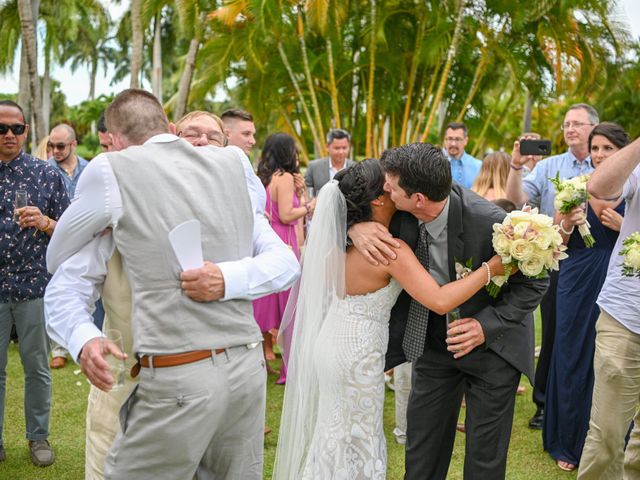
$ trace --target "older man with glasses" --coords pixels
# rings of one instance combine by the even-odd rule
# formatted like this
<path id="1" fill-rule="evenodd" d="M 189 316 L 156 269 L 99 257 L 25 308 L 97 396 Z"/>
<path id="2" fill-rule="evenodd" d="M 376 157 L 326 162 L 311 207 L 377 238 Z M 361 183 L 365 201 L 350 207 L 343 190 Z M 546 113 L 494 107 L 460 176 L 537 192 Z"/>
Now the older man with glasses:
<path id="1" fill-rule="evenodd" d="M 592 106 L 582 103 L 570 106 L 560 127 L 563 132 L 565 141 L 569 148 L 565 153 L 552 156 L 540 161 L 532 172 L 523 179 L 522 174 L 524 166 L 527 160 L 525 156 L 513 156 L 507 183 L 507 198 L 519 206 L 528 201 L 540 207 L 540 212 L 553 217 L 555 189 L 549 179 L 555 177 L 557 173 L 564 179 L 592 173 L 593 168 L 589 151 L 589 136 L 592 130 L 599 122 L 598 113 Z M 542 343 L 535 375 L 533 400 L 537 408 L 529 423 L 531 429 L 542 429 L 544 414 L 546 386 L 555 334 L 556 291 L 558 272 L 552 272 L 550 286 L 541 304 L 542 328 Z"/>
<path id="2" fill-rule="evenodd" d="M 203 111 L 194 111 L 187 114 L 176 123 L 176 127 L 177 135 L 183 138 L 194 146 L 205 146 L 209 145 L 223 147 L 228 144 L 228 140 L 223 131 L 223 122 L 219 117 L 209 112 Z"/>
<path id="3" fill-rule="evenodd" d="M 465 124 L 460 122 L 453 122 L 448 124 L 445 130 L 444 145 L 444 152 L 450 163 L 453 180 L 466 188 L 470 188 L 478 175 L 482 166 L 482 162 L 465 151 L 465 148 L 468 142 L 468 130 Z"/>
<path id="4" fill-rule="evenodd" d="M 4 414 L 6 373 L 11 327 L 15 325 L 19 338 L 19 352 L 25 375 L 24 403 L 26 422 L 26 435 L 33 464 L 37 466 L 49 466 L 54 462 L 54 453 L 48 442 L 51 401 L 51 377 L 47 362 L 49 344 L 45 329 L 43 306 L 43 296 L 50 277 L 46 271 L 45 256 L 50 237 L 56 225 L 56 221 L 70 203 L 62 178 L 50 165 L 35 158 L 23 151 L 29 129 L 20 105 L 5 99 L 0 104 L 0 182 L 2 186 L 0 198 L 0 293 L 0 462 L 5 460 L 6 454 L 1 437 Z M 18 199 L 25 201 L 26 205 L 18 203 Z"/>

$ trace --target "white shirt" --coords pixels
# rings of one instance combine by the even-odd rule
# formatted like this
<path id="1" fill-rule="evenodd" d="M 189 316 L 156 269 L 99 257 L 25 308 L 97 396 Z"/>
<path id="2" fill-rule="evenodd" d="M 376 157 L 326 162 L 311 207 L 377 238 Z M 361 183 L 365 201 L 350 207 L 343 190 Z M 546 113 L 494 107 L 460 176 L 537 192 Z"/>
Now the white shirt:
<path id="1" fill-rule="evenodd" d="M 107 263 L 116 248 L 112 233 L 104 228 L 116 226 L 122 215 L 122 199 L 116 178 L 106 155 L 101 154 L 91 161 L 81 177 L 72 203 L 59 220 L 47 250 L 47 268 L 53 275 L 45 293 L 45 316 L 48 333 L 54 341 L 66 346 L 75 360 L 86 342 L 103 334 L 94 324 L 91 316 L 107 272 Z M 299 275 L 299 264 L 291 249 L 277 236 L 264 216 L 266 197 L 265 189 L 255 174 L 247 157 L 241 149 L 231 146 L 242 163 L 254 214 L 253 243 L 253 256 L 234 261 L 217 263 L 225 281 L 225 295 L 222 301 L 233 299 L 254 299 L 289 287 Z M 146 143 L 158 143 L 174 141 L 179 137 L 168 134 L 153 136 Z"/>
<path id="2" fill-rule="evenodd" d="M 618 238 L 611 255 L 606 278 L 597 300 L 599 307 L 605 311 L 633 333 L 640 334 L 640 280 L 636 277 L 626 277 L 622 275 L 622 269 L 623 257 L 619 255 L 623 240 L 633 233 L 640 230 L 640 166 L 637 166 L 624 184 L 622 196 L 626 200 L 625 213 Z"/>

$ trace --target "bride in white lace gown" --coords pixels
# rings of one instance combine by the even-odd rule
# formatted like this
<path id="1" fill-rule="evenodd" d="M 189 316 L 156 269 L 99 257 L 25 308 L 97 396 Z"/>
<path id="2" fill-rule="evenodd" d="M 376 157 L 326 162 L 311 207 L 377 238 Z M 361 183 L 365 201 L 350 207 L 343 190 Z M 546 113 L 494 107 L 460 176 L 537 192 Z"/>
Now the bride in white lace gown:
<path id="1" fill-rule="evenodd" d="M 413 297 L 435 312 L 442 314 L 461 304 L 482 288 L 487 278 L 487 268 L 492 276 L 504 273 L 498 256 L 463 279 L 440 287 L 418 261 L 410 248 L 402 241 L 396 257 L 388 266 L 373 266 L 356 250 L 345 245 L 347 227 L 356 223 L 374 220 L 387 227 L 396 208 L 383 190 L 384 175 L 378 160 L 366 160 L 342 172 L 320 191 L 312 228 L 303 256 L 301 280 L 293 287 L 282 324 L 288 373 L 273 480 L 382 480 L 386 478 L 386 445 L 383 428 L 384 380 L 384 359 L 387 347 L 390 311 L 403 288 Z"/>

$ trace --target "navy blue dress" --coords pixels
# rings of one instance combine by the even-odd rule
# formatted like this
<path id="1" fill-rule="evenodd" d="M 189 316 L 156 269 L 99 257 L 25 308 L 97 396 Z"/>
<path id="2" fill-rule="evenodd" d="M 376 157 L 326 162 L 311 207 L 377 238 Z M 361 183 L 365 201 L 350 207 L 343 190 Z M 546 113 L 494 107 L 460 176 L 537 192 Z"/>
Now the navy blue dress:
<path id="1" fill-rule="evenodd" d="M 594 380 L 593 365 L 596 332 L 595 324 L 600 312 L 596 300 L 605 279 L 610 256 L 619 234 L 603 225 L 589 205 L 587 212 L 591 232 L 596 242 L 594 248 L 586 248 L 577 227 L 567 243 L 569 258 L 562 260 L 557 289 L 556 324 L 555 339 L 546 390 L 545 413 L 543 427 L 543 446 L 555 460 L 578 465 L 581 455 L 589 425 Z M 621 216 L 624 212 L 624 202 L 615 209 Z"/>

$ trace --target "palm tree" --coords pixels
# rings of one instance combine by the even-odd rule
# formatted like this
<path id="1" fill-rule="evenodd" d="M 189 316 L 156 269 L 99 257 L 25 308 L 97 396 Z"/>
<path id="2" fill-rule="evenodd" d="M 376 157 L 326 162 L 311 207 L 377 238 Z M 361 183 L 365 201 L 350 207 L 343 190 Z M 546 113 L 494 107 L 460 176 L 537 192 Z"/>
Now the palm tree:
<path id="1" fill-rule="evenodd" d="M 140 79 L 139 79 L 142 61 L 143 45 L 144 39 L 142 21 L 142 0 L 131 0 L 130 5 L 130 14 L 132 37 L 130 72 L 130 88 L 140 88 Z"/>

